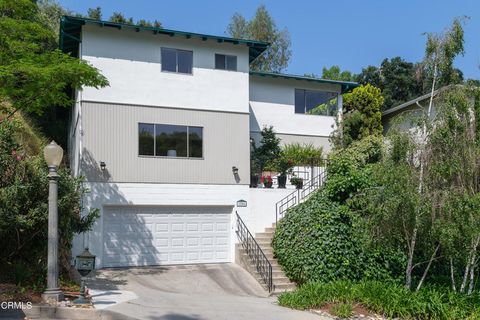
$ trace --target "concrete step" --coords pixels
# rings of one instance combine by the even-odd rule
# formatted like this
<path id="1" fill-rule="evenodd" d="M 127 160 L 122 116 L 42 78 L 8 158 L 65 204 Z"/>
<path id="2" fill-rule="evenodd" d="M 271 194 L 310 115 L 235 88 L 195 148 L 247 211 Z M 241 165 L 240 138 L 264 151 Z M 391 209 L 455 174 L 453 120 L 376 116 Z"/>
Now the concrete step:
<path id="1" fill-rule="evenodd" d="M 265 228 L 265 233 L 274 233 L 275 231 L 275 227 L 269 227 Z"/>
<path id="2" fill-rule="evenodd" d="M 280 291 L 293 290 L 297 287 L 296 286 L 294 283 L 290 283 L 286 284 L 280 284 L 276 285 L 275 283 L 275 291 Z"/>
<path id="3" fill-rule="evenodd" d="M 265 232 L 260 232 L 254 234 L 257 236 L 273 236 L 274 232 L 272 231 L 263 231 Z"/>
<path id="4" fill-rule="evenodd" d="M 275 288 L 275 289 L 271 294 L 270 292 L 270 296 L 278 296 L 282 294 L 283 293 L 287 292 L 291 292 L 295 290 L 294 288 L 290 289 L 286 289 L 284 290 Z"/>

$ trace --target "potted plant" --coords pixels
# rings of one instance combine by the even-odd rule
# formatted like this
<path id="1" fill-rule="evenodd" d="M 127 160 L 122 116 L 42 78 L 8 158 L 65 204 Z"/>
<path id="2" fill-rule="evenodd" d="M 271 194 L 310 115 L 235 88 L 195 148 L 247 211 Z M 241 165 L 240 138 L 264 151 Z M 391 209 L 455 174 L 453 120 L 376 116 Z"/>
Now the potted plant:
<path id="1" fill-rule="evenodd" d="M 293 165 L 293 161 L 282 155 L 277 161 L 276 164 L 276 168 L 279 173 L 277 177 L 278 184 L 278 188 L 286 188 L 287 175 L 291 173 Z"/>
<path id="2" fill-rule="evenodd" d="M 296 189 L 302 189 L 303 187 L 303 179 L 298 177 L 295 177 L 295 176 L 291 178 L 290 181 L 291 184 L 296 186 Z"/>
<path id="3" fill-rule="evenodd" d="M 251 160 L 251 164 L 250 169 L 251 167 L 250 180 L 250 188 L 256 188 L 258 187 L 259 179 L 259 167 L 257 161 Z"/>
<path id="4" fill-rule="evenodd" d="M 263 176 L 262 179 L 262 183 L 263 183 L 265 188 L 272 188 L 273 184 L 273 183 L 272 179 L 270 175 L 266 176 Z"/>

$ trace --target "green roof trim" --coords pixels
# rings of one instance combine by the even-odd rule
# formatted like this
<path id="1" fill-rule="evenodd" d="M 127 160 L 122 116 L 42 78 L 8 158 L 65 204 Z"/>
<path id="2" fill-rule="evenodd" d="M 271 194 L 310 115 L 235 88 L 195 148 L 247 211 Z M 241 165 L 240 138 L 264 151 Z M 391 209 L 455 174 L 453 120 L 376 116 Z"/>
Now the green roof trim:
<path id="1" fill-rule="evenodd" d="M 294 75 L 268 72 L 254 71 L 250 71 L 250 75 L 255 76 L 265 77 L 278 78 L 292 80 L 306 81 L 310 82 L 321 83 L 337 84 L 341 85 L 341 93 L 345 93 L 350 91 L 359 86 L 359 84 L 355 82 L 343 81 L 332 80 L 326 79 L 303 76 Z"/>
<path id="2" fill-rule="evenodd" d="M 110 22 L 108 21 L 97 20 L 80 17 L 66 16 L 62 16 L 60 27 L 60 49 L 65 52 L 69 52 L 78 55 L 78 45 L 81 41 L 81 27 L 86 24 L 91 24 L 103 27 L 110 27 L 120 29 L 131 29 L 137 32 L 142 31 L 149 31 L 155 34 L 167 35 L 171 37 L 183 37 L 186 39 L 197 38 L 206 41 L 209 39 L 215 40 L 219 43 L 230 43 L 236 45 L 246 45 L 249 49 L 249 61 L 252 62 L 268 48 L 270 44 L 266 42 L 251 40 L 240 39 L 188 32 L 173 30 L 161 28 Z"/>

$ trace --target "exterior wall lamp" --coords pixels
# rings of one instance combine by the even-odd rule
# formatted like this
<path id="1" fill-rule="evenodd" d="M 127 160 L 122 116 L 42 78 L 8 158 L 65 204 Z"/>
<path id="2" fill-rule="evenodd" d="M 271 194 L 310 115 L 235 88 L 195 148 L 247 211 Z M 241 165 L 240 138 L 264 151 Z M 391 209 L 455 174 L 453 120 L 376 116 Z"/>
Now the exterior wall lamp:
<path id="1" fill-rule="evenodd" d="M 232 169 L 233 174 L 236 175 L 238 174 L 239 169 L 235 166 L 233 166 Z"/>
<path id="2" fill-rule="evenodd" d="M 106 168 L 106 163 L 104 161 L 100 161 L 100 167 L 103 172 Z"/>

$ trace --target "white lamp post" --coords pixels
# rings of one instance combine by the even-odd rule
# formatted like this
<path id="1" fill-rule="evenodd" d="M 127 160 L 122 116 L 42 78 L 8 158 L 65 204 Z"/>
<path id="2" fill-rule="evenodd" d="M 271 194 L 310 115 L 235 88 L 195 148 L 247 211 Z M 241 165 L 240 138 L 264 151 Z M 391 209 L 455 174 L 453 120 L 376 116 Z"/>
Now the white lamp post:
<path id="1" fill-rule="evenodd" d="M 48 206 L 49 210 L 48 217 L 48 260 L 47 283 L 47 288 L 42 297 L 47 302 L 55 302 L 63 300 L 63 293 L 59 287 L 58 246 L 58 206 L 57 202 L 58 190 L 58 175 L 57 170 L 63 158 L 63 149 L 53 141 L 44 148 L 44 157 L 49 169 L 48 179 L 49 181 L 49 189 Z"/>

